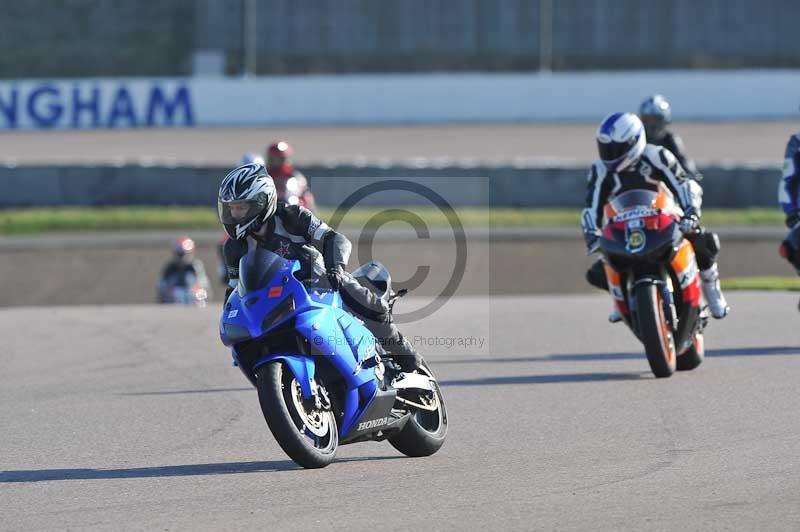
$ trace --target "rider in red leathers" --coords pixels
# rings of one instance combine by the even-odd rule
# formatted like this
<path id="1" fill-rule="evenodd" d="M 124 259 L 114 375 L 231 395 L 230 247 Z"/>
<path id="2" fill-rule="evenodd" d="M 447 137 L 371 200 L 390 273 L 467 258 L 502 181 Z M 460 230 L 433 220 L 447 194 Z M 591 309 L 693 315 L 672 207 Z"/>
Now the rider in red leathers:
<path id="1" fill-rule="evenodd" d="M 295 168 L 292 162 L 292 155 L 293 151 L 290 145 L 284 141 L 278 141 L 268 146 L 266 166 L 267 171 L 274 181 L 278 194 L 279 199 L 290 205 L 299 205 L 312 211 L 316 210 L 315 199 L 309 187 L 307 178 Z"/>

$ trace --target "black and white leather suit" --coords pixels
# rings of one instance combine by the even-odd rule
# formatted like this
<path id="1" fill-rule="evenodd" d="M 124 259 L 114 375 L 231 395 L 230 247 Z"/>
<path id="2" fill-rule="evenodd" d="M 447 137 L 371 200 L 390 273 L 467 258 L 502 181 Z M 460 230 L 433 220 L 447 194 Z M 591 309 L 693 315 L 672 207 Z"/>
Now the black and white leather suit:
<path id="1" fill-rule="evenodd" d="M 699 219 L 702 202 L 702 190 L 690 179 L 674 155 L 668 149 L 648 143 L 639 161 L 622 171 L 610 173 L 601 161 L 594 161 L 589 172 L 585 207 L 582 212 L 581 224 L 584 235 L 598 235 L 602 223 L 604 206 L 612 197 L 628 190 L 637 189 L 657 190 L 659 182 L 663 182 L 672 193 L 680 207 L 687 213 L 694 213 Z M 715 263 L 719 250 L 719 241 L 716 235 L 701 228 L 699 232 L 685 236 L 692 242 L 695 250 L 698 266 L 702 270 L 710 269 Z M 607 283 L 601 261 L 597 260 L 587 272 L 587 281 L 595 287 L 607 289 Z"/>

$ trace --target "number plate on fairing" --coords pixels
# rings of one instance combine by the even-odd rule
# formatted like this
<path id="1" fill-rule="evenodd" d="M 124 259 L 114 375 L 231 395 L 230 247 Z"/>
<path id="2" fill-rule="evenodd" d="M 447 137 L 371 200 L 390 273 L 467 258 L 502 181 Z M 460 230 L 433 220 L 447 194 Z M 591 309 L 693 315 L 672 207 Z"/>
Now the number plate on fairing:
<path id="1" fill-rule="evenodd" d="M 611 218 L 611 222 L 622 222 L 645 217 L 659 215 L 661 210 L 647 207 L 637 207 L 618 214 Z"/>

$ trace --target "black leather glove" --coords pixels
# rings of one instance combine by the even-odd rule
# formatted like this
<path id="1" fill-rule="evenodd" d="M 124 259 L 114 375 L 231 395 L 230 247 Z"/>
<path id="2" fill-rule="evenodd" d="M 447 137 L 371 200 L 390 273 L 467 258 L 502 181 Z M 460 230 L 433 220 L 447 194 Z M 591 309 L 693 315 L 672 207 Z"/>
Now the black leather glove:
<path id="1" fill-rule="evenodd" d="M 327 269 L 326 274 L 331 288 L 338 291 L 342 285 L 342 279 L 344 275 L 344 271 L 342 265 L 334 265 L 336 266 Z"/>
<path id="2" fill-rule="evenodd" d="M 788 228 L 793 229 L 800 221 L 800 212 L 795 212 L 786 216 L 785 224 Z"/>

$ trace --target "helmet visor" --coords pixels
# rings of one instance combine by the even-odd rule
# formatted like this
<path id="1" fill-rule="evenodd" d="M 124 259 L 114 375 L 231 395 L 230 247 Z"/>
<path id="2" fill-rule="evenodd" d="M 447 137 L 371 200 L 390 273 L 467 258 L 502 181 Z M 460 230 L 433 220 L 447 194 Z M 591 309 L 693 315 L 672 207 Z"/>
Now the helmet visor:
<path id="1" fill-rule="evenodd" d="M 268 154 L 267 163 L 268 168 L 277 168 L 283 166 L 287 161 L 287 157 L 277 154 Z"/>
<path id="2" fill-rule="evenodd" d="M 608 142 L 602 142 L 598 140 L 597 144 L 600 158 L 604 163 L 614 163 L 626 156 L 635 145 L 638 139 L 638 136 L 634 136 L 627 142 L 616 142 L 612 141 Z"/>
<path id="3" fill-rule="evenodd" d="M 654 114 L 642 114 L 641 119 L 646 131 L 651 133 L 656 132 L 660 132 L 666 125 L 666 121 L 664 117 L 660 115 Z"/>
<path id="4" fill-rule="evenodd" d="M 218 209 L 220 221 L 224 224 L 235 225 L 244 225 L 250 222 L 264 210 L 266 206 L 266 194 L 259 194 L 254 198 L 245 200 L 223 201 L 218 199 Z"/>

